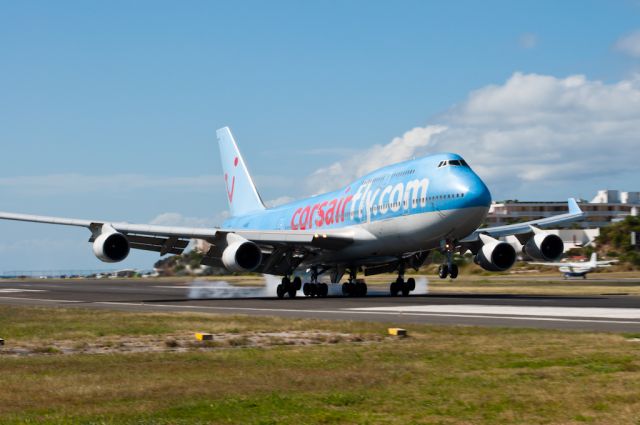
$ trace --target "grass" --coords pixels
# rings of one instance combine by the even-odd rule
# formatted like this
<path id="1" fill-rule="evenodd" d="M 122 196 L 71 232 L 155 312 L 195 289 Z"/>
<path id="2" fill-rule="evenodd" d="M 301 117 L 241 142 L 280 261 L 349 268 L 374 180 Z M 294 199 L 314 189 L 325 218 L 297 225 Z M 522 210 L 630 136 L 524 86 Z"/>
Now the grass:
<path id="1" fill-rule="evenodd" d="M 157 314 L 14 307 L 0 307 L 0 334 L 9 345 L 20 342 L 37 342 L 43 353 L 26 357 L 0 355 L 0 423 L 103 423 L 170 424 L 214 423 L 273 424 L 360 423 L 381 424 L 535 424 L 564 423 L 640 424 L 640 342 L 630 342 L 631 335 L 492 328 L 410 326 L 408 339 L 382 338 L 390 324 L 386 324 L 193 314 Z M 60 354 L 54 349 L 57 338 L 74 339 L 78 344 L 115 335 L 134 337 L 153 335 L 164 345 L 168 335 L 197 330 L 233 333 L 233 342 L 220 347 L 214 344 L 203 351 L 121 354 Z M 266 348 L 244 346 L 248 331 L 280 332 L 305 329 L 361 335 L 364 342 L 327 341 L 319 346 L 277 345 Z M 378 336 L 377 342 L 366 339 L 371 334 Z"/>

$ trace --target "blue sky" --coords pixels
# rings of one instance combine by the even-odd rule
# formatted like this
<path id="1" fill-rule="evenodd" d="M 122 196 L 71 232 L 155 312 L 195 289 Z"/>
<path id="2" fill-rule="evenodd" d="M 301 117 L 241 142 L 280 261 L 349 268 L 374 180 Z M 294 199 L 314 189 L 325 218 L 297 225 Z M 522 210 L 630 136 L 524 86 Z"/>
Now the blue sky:
<path id="1" fill-rule="evenodd" d="M 225 125 L 231 126 L 265 200 L 303 196 L 313 191 L 313 174 L 337 162 L 355 169 L 353 160 L 376 145 L 383 146 L 414 128 L 445 123 L 453 134 L 464 135 L 476 130 L 467 113 L 476 93 L 484 106 L 488 88 L 537 87 L 541 80 L 525 76 L 544 76 L 552 79 L 549 90 L 564 90 L 568 76 L 584 75 L 584 90 L 616 92 L 620 110 L 633 108 L 640 52 L 634 50 L 640 15 L 640 3 L 632 1 L 518 2 L 331 1 L 323 2 L 150 2 L 31 1 L 2 3 L 0 7 L 0 143 L 3 161 L 0 170 L 0 210 L 138 222 L 175 221 L 207 225 L 219 222 L 226 206 L 214 130 Z M 33 224 L 0 223 L 0 271 L 23 269 L 104 268 L 91 254 L 86 231 Z M 547 184 L 531 184 L 536 164 L 530 164 L 517 186 L 500 185 L 500 176 L 495 176 L 494 198 L 562 199 L 567 196 L 591 197 L 598 188 L 640 189 L 638 172 L 611 173 L 606 169 L 575 182 L 549 170 Z M 572 120 L 580 106 L 577 100 L 561 107 L 565 125 L 550 124 L 551 131 L 588 121 Z M 456 141 L 451 143 L 482 170 L 483 160 L 473 145 Z M 498 113 L 483 125 L 482 134 L 505 134 Z M 157 258 L 151 254 L 134 254 L 126 266 L 147 267 Z M 623 82 L 631 82 L 635 90 L 619 94 Z M 446 149 L 449 144 L 442 140 L 430 146 Z M 542 152 L 559 143 L 552 137 Z M 607 133 L 606 141 L 617 138 L 620 133 Z"/>

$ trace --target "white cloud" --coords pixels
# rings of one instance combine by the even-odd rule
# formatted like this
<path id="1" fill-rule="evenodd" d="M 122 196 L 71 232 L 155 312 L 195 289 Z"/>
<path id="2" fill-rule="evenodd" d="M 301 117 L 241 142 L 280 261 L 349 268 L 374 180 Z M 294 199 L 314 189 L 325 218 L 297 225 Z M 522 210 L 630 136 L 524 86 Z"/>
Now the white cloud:
<path id="1" fill-rule="evenodd" d="M 308 178 L 307 185 L 314 193 L 319 193 L 337 188 L 345 183 L 383 166 L 409 159 L 429 146 L 434 136 L 446 130 L 445 126 L 428 126 L 423 128 L 418 127 L 406 132 L 403 136 L 394 138 L 388 145 L 375 145 L 364 152 L 359 152 L 348 159 L 317 170 Z"/>
<path id="2" fill-rule="evenodd" d="M 155 225 L 170 226 L 193 227 L 197 227 L 210 228 L 221 225 L 222 223 L 229 215 L 228 211 L 221 211 L 210 217 L 202 218 L 204 217 L 187 217 L 175 212 L 168 212 L 160 214 L 151 220 L 149 224 Z"/>
<path id="3" fill-rule="evenodd" d="M 265 201 L 265 205 L 270 208 L 278 206 L 291 202 L 295 199 L 289 196 L 282 196 L 272 200 Z"/>
<path id="4" fill-rule="evenodd" d="M 614 45 L 614 49 L 620 52 L 635 58 L 640 58 L 640 30 L 628 34 L 618 39 Z"/>
<path id="5" fill-rule="evenodd" d="M 211 193 L 216 190 L 224 190 L 223 179 L 220 175 L 180 176 L 162 176 L 131 174 L 99 175 L 71 174 L 59 174 L 7 177 L 0 177 L 0 189 L 14 191 L 31 195 L 45 195 L 78 194 L 113 192 L 131 192 L 143 190 L 166 190 L 179 189 L 183 191 L 187 191 Z M 286 187 L 290 184 L 289 180 L 282 176 L 259 175 L 254 177 L 259 186 L 267 188 L 277 188 Z"/>
<path id="6" fill-rule="evenodd" d="M 147 189 L 169 189 L 174 188 L 199 190 L 205 188 L 209 190 L 214 187 L 221 187 L 222 177 L 214 175 L 206 175 L 186 177 L 170 177 L 132 174 L 100 175 L 60 174 L 8 177 L 0 178 L 0 188 L 16 190 L 21 192 L 55 194 L 62 193 L 84 193 L 114 191 L 133 191 Z"/>
<path id="7" fill-rule="evenodd" d="M 415 128 L 383 146 L 375 146 L 350 158 L 320 169 L 310 176 L 309 183 L 315 189 L 334 189 L 377 167 L 416 156 L 445 151 L 460 153 L 485 180 L 497 198 L 505 196 L 536 196 L 544 189 L 561 187 L 570 196 L 577 186 L 587 180 L 605 186 L 611 176 L 635 175 L 633 185 L 637 186 L 640 179 L 637 162 L 640 155 L 640 76 L 613 84 L 590 80 L 581 75 L 559 78 L 544 75 L 515 73 L 504 84 L 487 86 L 471 93 L 467 99 L 439 118 L 438 124 Z"/>
<path id="8" fill-rule="evenodd" d="M 536 47 L 538 40 L 536 34 L 530 33 L 524 33 L 520 35 L 518 42 L 521 48 L 526 49 L 531 49 L 535 47 Z"/>

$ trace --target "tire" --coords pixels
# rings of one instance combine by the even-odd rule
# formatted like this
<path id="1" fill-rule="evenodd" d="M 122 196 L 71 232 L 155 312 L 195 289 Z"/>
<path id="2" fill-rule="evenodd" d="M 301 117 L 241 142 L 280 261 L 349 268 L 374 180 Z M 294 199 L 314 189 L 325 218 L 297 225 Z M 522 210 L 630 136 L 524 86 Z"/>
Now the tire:
<path id="1" fill-rule="evenodd" d="M 314 283 L 310 283 L 309 286 L 309 295 L 312 297 L 314 297 L 318 295 L 318 285 Z"/>
<path id="2" fill-rule="evenodd" d="M 449 271 L 448 268 L 449 267 L 445 264 L 443 264 L 439 266 L 439 270 L 438 275 L 440 279 L 446 279 L 447 276 Z"/>
<path id="3" fill-rule="evenodd" d="M 328 286 L 326 283 L 323 283 L 319 284 L 319 290 L 318 292 L 320 297 L 324 297 L 323 298 L 328 296 Z"/>
<path id="4" fill-rule="evenodd" d="M 300 277 L 296 276 L 293 281 L 293 287 L 294 287 L 296 291 L 301 289 L 302 285 L 302 282 Z"/>
<path id="5" fill-rule="evenodd" d="M 354 290 L 355 292 L 355 284 L 351 283 L 353 282 L 348 282 L 343 285 L 343 294 L 345 294 L 347 296 L 351 297 L 355 295 Z"/>
<path id="6" fill-rule="evenodd" d="M 305 283 L 302 289 L 303 289 L 303 294 L 306 296 L 310 296 L 310 283 Z"/>
<path id="7" fill-rule="evenodd" d="M 397 282 L 392 282 L 390 286 L 390 295 L 393 297 L 397 296 L 399 290 Z"/>
<path id="8" fill-rule="evenodd" d="M 290 298 L 295 298 L 297 294 L 297 290 L 292 286 L 291 285 L 288 291 L 287 291 Z"/>
<path id="9" fill-rule="evenodd" d="M 277 295 L 278 298 L 283 299 L 285 294 L 284 286 L 282 284 L 278 284 L 276 291 Z"/>
<path id="10" fill-rule="evenodd" d="M 450 278 L 453 279 L 457 278 L 459 270 L 457 264 L 452 264 L 449 274 Z"/>
<path id="11" fill-rule="evenodd" d="M 360 295 L 361 297 L 365 297 L 367 295 L 368 289 L 367 284 L 363 282 L 361 285 L 361 290 Z"/>
<path id="12" fill-rule="evenodd" d="M 414 278 L 409 278 L 406 283 L 410 291 L 416 290 L 415 289 L 415 283 L 416 283 Z"/>
<path id="13" fill-rule="evenodd" d="M 409 286 L 405 284 L 402 288 L 402 296 L 405 297 L 409 296 L 410 292 Z"/>

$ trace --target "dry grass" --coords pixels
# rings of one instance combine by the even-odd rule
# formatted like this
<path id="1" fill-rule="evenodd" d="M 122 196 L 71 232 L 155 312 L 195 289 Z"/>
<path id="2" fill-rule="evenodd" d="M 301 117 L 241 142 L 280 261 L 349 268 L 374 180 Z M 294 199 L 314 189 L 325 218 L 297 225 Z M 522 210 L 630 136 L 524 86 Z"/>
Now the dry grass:
<path id="1" fill-rule="evenodd" d="M 0 356 L 0 423 L 256 423 L 372 423 L 393 424 L 420 423 L 466 424 L 577 423 L 616 424 L 640 423 L 640 343 L 625 335 L 531 330 L 411 326 L 409 339 L 382 337 L 389 325 L 185 314 L 146 314 L 93 311 L 0 307 L 0 330 L 9 348 L 12 343 L 39 341 L 44 353 L 25 357 Z M 107 338 L 155 339 L 168 351 L 157 353 L 58 355 L 47 350 L 59 336 L 71 336 L 79 348 Z M 184 331 L 217 331 L 223 327 L 234 343 L 180 352 L 164 343 Z M 283 336 L 293 329 L 318 331 L 317 345 L 287 345 Z M 269 348 L 251 346 L 252 335 L 266 331 Z M 46 319 L 47 336 L 37 328 Z M 367 343 L 353 342 L 374 336 Z"/>
<path id="2" fill-rule="evenodd" d="M 587 279 L 571 279 L 563 280 L 558 272 L 550 273 L 533 272 L 535 273 L 501 274 L 495 273 L 488 276 L 462 274 L 455 280 L 448 279 L 442 280 L 434 275 L 424 275 L 428 280 L 429 293 L 434 294 L 465 293 L 488 294 L 554 295 L 588 295 L 617 294 L 640 295 L 640 272 L 595 273 L 589 274 Z M 372 287 L 386 290 L 390 282 L 396 279 L 394 275 L 380 275 L 367 278 L 367 283 Z"/>

